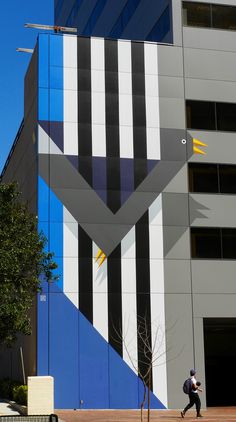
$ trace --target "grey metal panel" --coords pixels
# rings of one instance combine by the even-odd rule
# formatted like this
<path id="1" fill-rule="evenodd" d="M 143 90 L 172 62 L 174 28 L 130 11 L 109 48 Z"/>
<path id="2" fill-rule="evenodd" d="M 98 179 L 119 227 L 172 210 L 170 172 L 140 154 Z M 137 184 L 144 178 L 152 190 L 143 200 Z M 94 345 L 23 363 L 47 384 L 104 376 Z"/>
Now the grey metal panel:
<path id="1" fill-rule="evenodd" d="M 232 51 L 236 51 L 236 35 L 235 31 L 218 30 L 214 29 L 183 27 L 183 43 L 184 47 L 197 48 L 205 49 L 210 50 Z"/>
<path id="2" fill-rule="evenodd" d="M 229 81 L 236 81 L 236 53 L 232 52 L 218 51 L 211 50 L 195 49 L 185 48 L 184 51 L 185 73 L 185 77 L 208 79 L 213 79 Z"/>
<path id="3" fill-rule="evenodd" d="M 170 180 L 179 170 L 183 166 L 184 162 L 180 161 L 174 161 L 170 162 L 160 161 L 156 166 L 116 214 L 112 213 L 94 191 L 72 165 L 64 155 L 56 155 L 50 154 L 50 185 L 54 192 L 74 217 L 103 251 L 108 255 L 117 245 L 123 238 L 131 228 L 137 222 Z M 48 184 L 49 183 L 48 162 L 48 158 L 47 154 L 40 154 L 40 174 Z M 67 177 L 63 177 L 66 173 Z"/>
<path id="4" fill-rule="evenodd" d="M 184 129 L 185 127 L 185 103 L 184 99 L 172 98 L 166 98 L 160 97 L 159 101 L 160 113 L 160 126 L 163 128 L 180 129 Z"/>
<path id="5" fill-rule="evenodd" d="M 163 193 L 162 196 L 163 221 L 163 226 L 188 226 L 189 222 L 188 206 L 188 194 L 174 193 Z"/>
<path id="6" fill-rule="evenodd" d="M 236 261 L 232 260 L 227 261 L 225 260 L 191 260 L 193 290 L 195 293 L 208 294 L 232 294 L 236 294 L 236 284 L 235 280 L 236 268 Z"/>
<path id="7" fill-rule="evenodd" d="M 225 317 L 236 317 L 236 305 L 235 307 L 236 299 L 236 294 L 216 294 L 212 293 L 210 294 L 194 294 L 193 297 L 194 313 L 195 317 L 206 317 L 210 318 Z"/>
<path id="8" fill-rule="evenodd" d="M 164 253 L 164 257 L 168 259 L 190 259 L 190 252 L 189 231 L 188 227 L 163 226 L 163 233 Z"/>
<path id="9" fill-rule="evenodd" d="M 186 99 L 203 100 L 215 101 L 224 102 L 232 102 L 236 103 L 236 83 L 234 82 L 222 81 L 185 78 L 185 93 Z"/>
<path id="10" fill-rule="evenodd" d="M 194 367 L 193 338 L 191 297 L 189 294 L 166 294 L 165 299 L 166 329 L 167 351 L 167 375 L 168 397 L 168 408 L 183 408 L 186 403 L 186 397 L 183 393 L 182 389 L 183 381 L 188 377 L 190 368 Z"/>
<path id="11" fill-rule="evenodd" d="M 186 139 L 186 131 L 182 129 L 168 129 L 160 128 L 161 151 L 161 160 L 166 162 L 171 161 L 180 161 L 184 162 L 187 158 L 187 144 L 182 142 L 182 139 Z M 168 165 L 168 163 L 165 164 Z"/>
<path id="12" fill-rule="evenodd" d="M 189 197 L 190 226 L 196 226 L 203 227 L 201 226 L 214 227 L 236 227 L 236 218 L 235 214 L 236 204 L 236 195 L 225 195 L 217 194 L 219 195 L 209 194 L 191 194 Z"/>
<path id="13" fill-rule="evenodd" d="M 175 45 L 182 45 L 182 1 L 180 0 L 172 0 L 172 14 L 173 34 L 173 40 Z"/>
<path id="14" fill-rule="evenodd" d="M 188 184 L 187 173 L 188 167 L 186 163 L 172 179 L 169 183 L 164 190 L 164 192 L 170 192 L 187 193 L 188 191 Z"/>
<path id="15" fill-rule="evenodd" d="M 191 289 L 191 279 L 190 264 L 190 260 L 176 260 L 164 259 L 164 268 L 165 292 L 166 294 L 171 293 L 177 293 L 175 294 L 184 293 L 190 293 Z"/>
<path id="16" fill-rule="evenodd" d="M 169 45 L 163 45 L 159 44 L 158 47 L 158 71 L 159 75 L 168 76 L 173 76 L 182 77 L 183 75 L 183 54 L 182 49 L 183 48 Z"/>
<path id="17" fill-rule="evenodd" d="M 209 146 L 201 148 L 206 151 L 206 155 L 195 154 L 191 156 L 189 161 L 194 162 L 200 162 L 205 163 L 209 162 L 218 163 L 235 163 L 236 151 L 236 133 L 232 132 L 204 131 L 195 131 L 192 130 L 188 132 L 192 135 L 191 136 L 200 140 L 207 144 Z"/>
<path id="18" fill-rule="evenodd" d="M 160 76 L 159 77 L 159 96 L 161 97 L 174 98 L 184 98 L 184 87 L 183 78 L 178 77 Z"/>

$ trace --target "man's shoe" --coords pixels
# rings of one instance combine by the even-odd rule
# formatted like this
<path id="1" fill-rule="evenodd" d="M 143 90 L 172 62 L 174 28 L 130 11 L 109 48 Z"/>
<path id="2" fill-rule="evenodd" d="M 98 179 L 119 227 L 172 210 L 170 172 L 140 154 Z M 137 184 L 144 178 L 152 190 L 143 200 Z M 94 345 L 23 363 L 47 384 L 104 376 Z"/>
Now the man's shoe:
<path id="1" fill-rule="evenodd" d="M 196 418 L 202 417 L 204 416 L 200 414 L 196 416 L 198 417 Z"/>
<path id="2" fill-rule="evenodd" d="M 183 410 L 181 413 L 181 417 L 184 418 L 185 414 Z"/>

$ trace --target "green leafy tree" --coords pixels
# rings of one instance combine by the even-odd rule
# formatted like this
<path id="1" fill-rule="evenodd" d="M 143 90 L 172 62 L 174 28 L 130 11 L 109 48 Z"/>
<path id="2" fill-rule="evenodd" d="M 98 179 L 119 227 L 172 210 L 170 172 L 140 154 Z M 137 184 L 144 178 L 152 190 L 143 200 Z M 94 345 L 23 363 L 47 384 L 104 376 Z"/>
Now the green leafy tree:
<path id="1" fill-rule="evenodd" d="M 0 344 L 11 346 L 16 339 L 17 334 L 20 333 L 27 335 L 31 335 L 31 328 L 29 312 L 36 294 L 40 289 L 40 276 L 45 278 L 49 282 L 55 281 L 58 277 L 54 275 L 54 270 L 57 266 L 53 259 L 53 254 L 45 252 L 45 247 L 47 240 L 42 233 L 38 233 L 37 224 L 37 217 L 33 215 L 29 212 L 26 204 L 22 203 L 19 190 L 16 183 L 2 184 L 0 186 Z"/>

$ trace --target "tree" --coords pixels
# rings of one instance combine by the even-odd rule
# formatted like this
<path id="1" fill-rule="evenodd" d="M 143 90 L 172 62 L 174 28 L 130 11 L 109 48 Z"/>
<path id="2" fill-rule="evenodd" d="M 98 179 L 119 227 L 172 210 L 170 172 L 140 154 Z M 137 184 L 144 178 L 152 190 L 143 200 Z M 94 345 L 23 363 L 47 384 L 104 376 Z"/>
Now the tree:
<path id="1" fill-rule="evenodd" d="M 37 224 L 37 217 L 29 212 L 26 204 L 22 203 L 19 190 L 16 183 L 2 184 L 0 186 L 0 344 L 11 346 L 16 339 L 17 334 L 20 333 L 27 335 L 31 335 L 31 328 L 29 312 L 36 294 L 40 289 L 40 275 L 42 275 L 50 282 L 59 278 L 53 274 L 53 270 L 58 267 L 53 260 L 53 254 L 45 252 L 46 238 L 42 233 L 38 233 Z"/>
<path id="2" fill-rule="evenodd" d="M 137 332 L 138 350 L 138 354 L 141 358 L 141 360 L 134 356 L 129 343 L 126 337 L 129 327 L 124 327 L 123 334 L 121 328 L 120 330 L 114 329 L 118 339 L 122 341 L 124 349 L 134 370 L 138 375 L 143 385 L 143 398 L 140 407 L 141 414 L 140 415 L 141 422 L 143 422 L 143 410 L 147 401 L 147 421 L 150 422 L 150 405 L 152 378 L 152 371 L 155 366 L 163 365 L 164 362 L 160 362 L 164 356 L 164 359 L 167 352 L 165 340 L 166 331 L 162 328 L 161 324 L 153 322 L 151 327 L 151 324 L 147 317 L 142 317 L 138 315 L 137 320 Z M 151 339 L 151 328 L 153 332 L 153 339 Z"/>

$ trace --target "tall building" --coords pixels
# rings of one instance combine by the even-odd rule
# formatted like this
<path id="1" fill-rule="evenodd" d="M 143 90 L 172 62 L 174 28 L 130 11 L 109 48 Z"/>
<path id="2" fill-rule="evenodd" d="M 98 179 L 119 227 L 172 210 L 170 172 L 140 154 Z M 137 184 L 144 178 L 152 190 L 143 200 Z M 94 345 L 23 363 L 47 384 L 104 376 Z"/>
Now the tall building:
<path id="1" fill-rule="evenodd" d="M 171 0 L 147 0 L 117 0 L 113 1 L 109 0 L 54 0 L 55 20 L 55 24 L 70 27 L 77 27 L 79 35 L 112 38 L 119 39 L 144 40 L 173 43 L 172 23 L 172 13 Z"/>
<path id="2" fill-rule="evenodd" d="M 70 35 L 40 34 L 25 80 L 25 112 L 24 121 L 2 174 L 3 182 L 15 179 L 20 182 L 24 196 L 38 215 L 39 227 L 47 236 L 49 250 L 55 252 L 60 280 L 52 285 L 45 284 L 38 298 L 34 335 L 30 339 L 28 374 L 51 375 L 55 377 L 55 407 L 60 408 L 138 408 L 142 399 L 142 378 L 147 374 L 148 362 L 153 361 L 150 376 L 152 408 L 182 408 L 185 402 L 182 386 L 190 368 L 196 368 L 204 389 L 202 397 L 203 405 L 231 405 L 235 404 L 233 383 L 236 338 L 236 220 L 235 216 L 236 194 L 236 118 L 236 0 L 211 3 L 174 0 L 171 6 L 173 44 L 150 42 L 133 32 L 132 40 L 112 39 L 104 11 L 110 2 L 85 1 L 76 3 L 82 16 L 88 6 L 83 28 L 91 21 L 91 32 L 85 37 Z M 133 4 L 133 14 L 121 31 L 122 39 L 131 28 L 143 2 L 119 2 L 116 22 L 127 4 Z M 57 1 L 56 22 L 73 26 L 77 19 L 70 21 L 69 2 Z M 228 386 L 226 392 L 216 388 L 215 384 Z M 97 32 L 103 23 L 105 33 Z"/>

